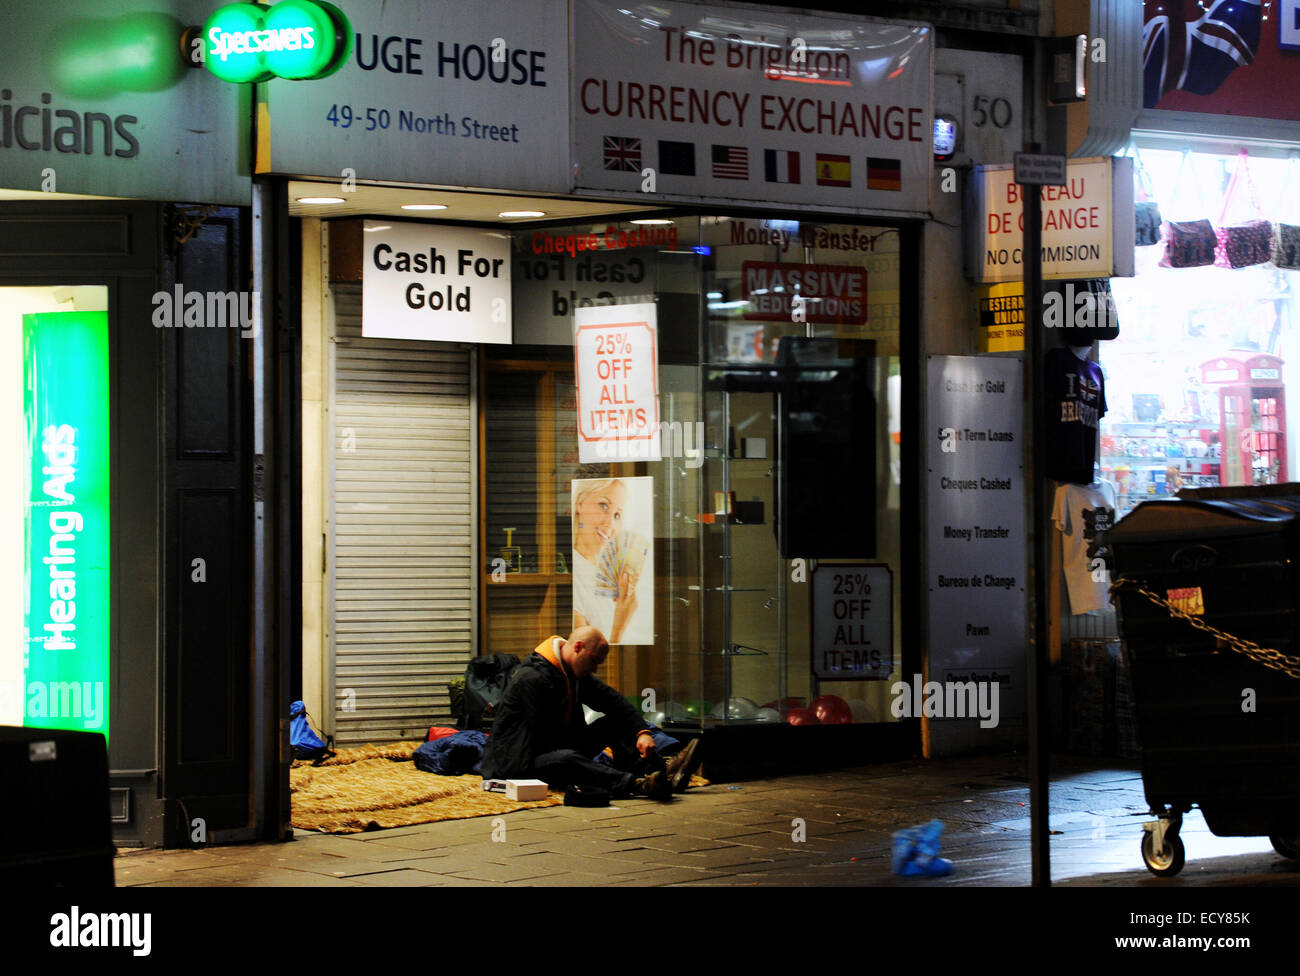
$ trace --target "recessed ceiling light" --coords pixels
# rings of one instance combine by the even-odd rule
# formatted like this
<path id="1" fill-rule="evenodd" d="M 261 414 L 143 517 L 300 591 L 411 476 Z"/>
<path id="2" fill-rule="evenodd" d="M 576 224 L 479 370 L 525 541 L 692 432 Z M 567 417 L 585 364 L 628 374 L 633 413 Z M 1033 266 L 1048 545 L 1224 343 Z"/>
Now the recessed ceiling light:
<path id="1" fill-rule="evenodd" d="M 400 209 L 411 211 L 435 211 L 448 209 L 446 205 L 434 204 L 403 204 Z"/>
<path id="2" fill-rule="evenodd" d="M 646 219 L 635 219 L 628 222 L 633 224 L 644 225 L 669 225 L 673 223 L 671 219 L 655 218 L 648 218 Z"/>
<path id="3" fill-rule="evenodd" d="M 339 204 L 345 202 L 344 198 L 334 197 L 304 197 L 296 199 L 298 203 L 311 205 L 334 204 Z"/>
<path id="4" fill-rule="evenodd" d="M 545 212 L 533 210 L 521 210 L 517 211 L 504 211 L 499 213 L 498 216 L 505 219 L 518 218 L 529 218 L 545 216 Z"/>

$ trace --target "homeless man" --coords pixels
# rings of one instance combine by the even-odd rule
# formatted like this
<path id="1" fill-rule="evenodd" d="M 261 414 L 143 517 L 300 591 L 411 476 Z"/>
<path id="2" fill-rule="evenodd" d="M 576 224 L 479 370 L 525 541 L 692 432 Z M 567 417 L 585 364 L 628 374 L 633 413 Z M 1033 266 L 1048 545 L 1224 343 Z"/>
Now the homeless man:
<path id="1" fill-rule="evenodd" d="M 667 765 L 654 751 L 654 739 L 645 721 L 620 694 L 593 676 L 610 649 L 604 635 L 594 627 L 580 627 L 566 639 L 555 636 L 545 639 L 514 672 L 499 704 L 482 762 L 483 778 L 538 778 L 557 789 L 572 786 L 594 786 L 606 789 L 615 797 L 639 795 L 665 800 L 685 788 L 696 765 L 694 740 Z M 583 705 L 604 715 L 589 725 L 586 720 Z M 607 748 L 613 755 L 612 765 L 593 758 Z"/>

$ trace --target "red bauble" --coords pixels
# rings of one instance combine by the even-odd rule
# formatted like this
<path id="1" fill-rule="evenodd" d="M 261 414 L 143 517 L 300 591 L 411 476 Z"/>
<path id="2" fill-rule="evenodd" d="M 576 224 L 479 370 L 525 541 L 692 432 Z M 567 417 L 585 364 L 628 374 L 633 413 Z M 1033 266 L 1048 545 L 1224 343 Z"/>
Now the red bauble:
<path id="1" fill-rule="evenodd" d="M 793 709 L 804 708 L 806 704 L 805 699 L 794 697 L 787 697 L 787 698 L 772 700 L 762 707 L 766 708 L 770 708 L 779 712 L 783 717 L 789 714 Z"/>
<path id="2" fill-rule="evenodd" d="M 814 700 L 809 707 L 821 724 L 850 724 L 853 720 L 851 707 L 841 698 L 834 695 L 824 695 Z"/>
<path id="3" fill-rule="evenodd" d="M 793 726 L 820 724 L 819 720 L 812 710 L 800 707 L 792 709 L 787 713 L 786 721 Z"/>

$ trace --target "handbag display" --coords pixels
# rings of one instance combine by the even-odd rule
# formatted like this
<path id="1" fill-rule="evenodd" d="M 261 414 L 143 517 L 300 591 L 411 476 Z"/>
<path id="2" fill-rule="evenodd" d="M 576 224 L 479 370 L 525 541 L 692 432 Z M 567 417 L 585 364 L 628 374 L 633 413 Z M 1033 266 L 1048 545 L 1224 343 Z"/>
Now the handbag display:
<path id="1" fill-rule="evenodd" d="M 1136 189 L 1137 199 L 1135 203 L 1135 246 L 1152 246 L 1160 242 L 1162 218 L 1152 189 L 1150 177 L 1142 163 L 1140 155 L 1134 146 L 1132 153 L 1135 163 Z"/>
<path id="2" fill-rule="evenodd" d="M 1300 224 L 1278 221 L 1273 224 L 1270 245 L 1270 262 L 1277 267 L 1286 270 L 1300 270 Z M 1294 180 L 1300 156 L 1293 154 L 1290 158 L 1288 178 L 1284 182 L 1283 186 L 1295 186 Z"/>
<path id="3" fill-rule="evenodd" d="M 1238 268 L 1266 263 L 1270 258 L 1273 231 L 1270 223 L 1262 218 L 1254 186 L 1250 176 L 1247 161 L 1247 152 L 1242 149 L 1225 195 L 1218 228 L 1214 264 L 1219 267 Z M 1240 224 L 1224 224 L 1235 191 L 1243 177 L 1249 191 L 1256 218 Z"/>
<path id="4" fill-rule="evenodd" d="M 1165 221 L 1164 226 L 1165 249 L 1158 266 L 1169 268 L 1189 268 L 1211 266 L 1215 263 L 1215 251 L 1218 241 L 1213 227 L 1208 219 L 1186 221 Z M 1175 180 L 1172 199 L 1176 200 L 1191 158 L 1190 151 L 1184 151 L 1181 164 Z"/>
<path id="5" fill-rule="evenodd" d="M 1170 221 L 1165 223 L 1165 253 L 1160 262 L 1161 267 L 1187 268 L 1211 266 L 1215 263 L 1218 241 L 1214 228 L 1208 219 L 1179 222 Z"/>
<path id="6" fill-rule="evenodd" d="M 1300 225 L 1278 222 L 1273 225 L 1270 246 L 1270 260 L 1278 268 L 1289 270 L 1300 270 Z"/>
<path id="7" fill-rule="evenodd" d="M 1149 246 L 1159 244 L 1162 220 L 1158 205 L 1155 201 L 1140 201 L 1135 203 L 1135 216 L 1136 220 L 1135 241 L 1135 246 Z"/>

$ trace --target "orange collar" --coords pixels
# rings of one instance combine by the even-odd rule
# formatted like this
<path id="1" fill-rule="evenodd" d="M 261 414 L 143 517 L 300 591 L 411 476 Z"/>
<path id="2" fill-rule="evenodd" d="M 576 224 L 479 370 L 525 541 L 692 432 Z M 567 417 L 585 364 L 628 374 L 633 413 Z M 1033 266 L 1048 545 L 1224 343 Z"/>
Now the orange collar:
<path id="1" fill-rule="evenodd" d="M 574 695 L 573 690 L 573 679 L 563 666 L 556 649 L 555 642 L 564 640 L 557 635 L 552 635 L 535 647 L 535 652 L 541 656 L 558 669 L 565 679 L 566 685 L 566 707 L 565 720 L 566 724 L 571 721 Z"/>

